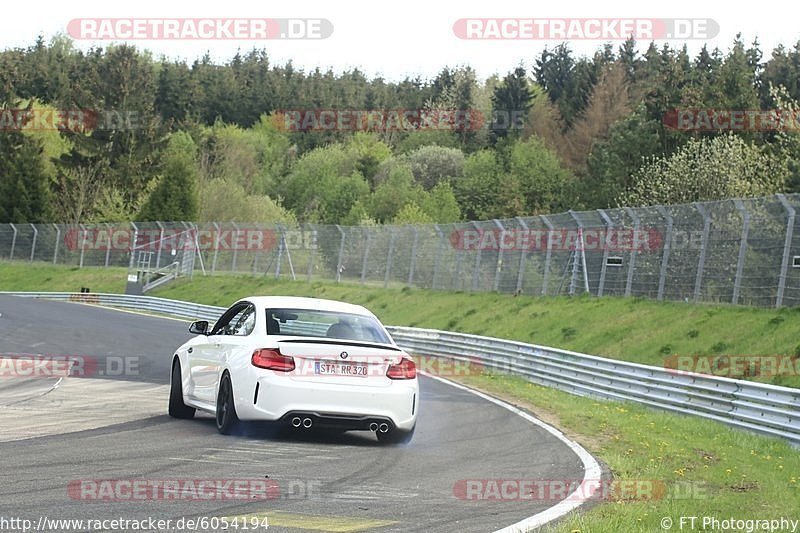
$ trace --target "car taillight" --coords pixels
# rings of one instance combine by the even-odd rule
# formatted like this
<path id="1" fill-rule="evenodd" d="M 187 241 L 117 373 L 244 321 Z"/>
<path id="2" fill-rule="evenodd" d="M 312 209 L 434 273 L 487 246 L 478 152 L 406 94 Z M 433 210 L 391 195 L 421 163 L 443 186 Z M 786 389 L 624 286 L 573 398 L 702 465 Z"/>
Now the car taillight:
<path id="1" fill-rule="evenodd" d="M 413 379 L 417 376 L 416 366 L 413 360 L 403 357 L 399 364 L 391 365 L 387 368 L 386 376 L 391 379 Z"/>
<path id="2" fill-rule="evenodd" d="M 283 356 L 278 350 L 272 349 L 259 349 L 254 352 L 252 356 L 252 364 L 257 367 L 267 369 L 285 372 L 291 371 L 295 369 L 294 359 L 290 356 Z"/>

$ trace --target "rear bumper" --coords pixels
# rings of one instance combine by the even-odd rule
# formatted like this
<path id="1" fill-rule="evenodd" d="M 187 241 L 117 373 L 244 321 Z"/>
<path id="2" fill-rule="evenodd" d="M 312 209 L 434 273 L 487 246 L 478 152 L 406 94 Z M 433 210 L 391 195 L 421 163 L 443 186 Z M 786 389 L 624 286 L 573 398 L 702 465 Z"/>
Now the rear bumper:
<path id="1" fill-rule="evenodd" d="M 386 422 L 392 427 L 407 431 L 414 427 L 419 403 L 418 380 L 395 380 L 388 386 L 375 387 L 339 384 L 312 383 L 288 379 L 268 372 L 248 381 L 241 382 L 236 393 L 236 411 L 241 420 L 285 421 L 298 414 L 302 417 L 309 416 L 317 425 L 353 429 L 367 429 L 372 421 Z"/>

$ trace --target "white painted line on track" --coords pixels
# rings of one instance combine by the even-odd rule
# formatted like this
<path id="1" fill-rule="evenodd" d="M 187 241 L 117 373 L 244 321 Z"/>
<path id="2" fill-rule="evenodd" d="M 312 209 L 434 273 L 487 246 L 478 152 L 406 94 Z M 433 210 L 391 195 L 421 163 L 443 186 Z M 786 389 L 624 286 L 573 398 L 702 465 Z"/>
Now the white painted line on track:
<path id="1" fill-rule="evenodd" d="M 595 482 L 601 478 L 602 471 L 600 465 L 590 453 L 577 443 L 569 439 L 559 430 L 545 423 L 526 412 L 508 403 L 481 392 L 455 382 L 420 371 L 421 374 L 451 386 L 468 392 L 508 410 L 526 420 L 538 426 L 554 436 L 567 445 L 582 461 L 584 468 L 584 476 L 581 485 L 572 493 L 555 505 L 547 509 L 513 524 L 498 530 L 494 533 L 511 533 L 526 532 L 540 527 L 563 516 L 579 507 L 585 502 L 585 498 L 576 497 L 581 494 L 586 494 L 585 486 L 590 482 Z"/>

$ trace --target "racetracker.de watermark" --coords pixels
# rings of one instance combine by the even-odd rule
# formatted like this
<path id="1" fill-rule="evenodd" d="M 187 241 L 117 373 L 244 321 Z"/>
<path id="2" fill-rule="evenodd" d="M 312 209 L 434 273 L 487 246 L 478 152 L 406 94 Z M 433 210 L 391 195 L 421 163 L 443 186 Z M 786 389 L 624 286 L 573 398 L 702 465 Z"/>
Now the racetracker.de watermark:
<path id="1" fill-rule="evenodd" d="M 142 128 L 138 112 L 132 111 L 81 109 L 67 109 L 5 108 L 0 110 L 0 131 L 67 131 L 84 133 L 99 130 L 131 131 Z"/>
<path id="2" fill-rule="evenodd" d="M 323 18 L 78 18 L 70 21 L 67 26 L 67 32 L 73 38 L 79 40 L 270 40 L 277 39 L 300 40 L 319 40 L 329 38 L 333 32 L 333 25 L 330 20 Z"/>
<path id="3" fill-rule="evenodd" d="M 0 378 L 35 378 L 76 377 L 80 378 L 138 376 L 140 372 L 140 360 L 138 356 L 107 356 L 102 358 L 80 355 L 53 355 L 9 353 L 0 353 Z"/>
<path id="4" fill-rule="evenodd" d="M 518 228 L 505 230 L 473 228 L 452 231 L 449 238 L 453 248 L 457 250 L 472 251 L 482 250 L 495 251 L 503 250 L 508 251 L 564 250 L 569 251 L 579 250 L 640 251 L 659 250 L 663 245 L 663 239 L 660 230 L 653 228 L 639 230 L 629 229 L 584 228 L 527 229 Z"/>
<path id="5" fill-rule="evenodd" d="M 80 479 L 70 480 L 67 485 L 67 493 L 70 499 L 90 502 L 97 501 L 111 501 L 115 502 L 134 501 L 199 501 L 222 500 L 241 501 L 309 498 L 320 491 L 321 482 L 314 480 L 295 480 L 281 481 L 263 478 L 246 478 L 242 479 L 220 478 L 207 479 L 185 478 L 160 479 L 130 478 L 128 479 Z"/>
<path id="6" fill-rule="evenodd" d="M 664 481 L 653 479 L 485 479 L 461 479 L 453 485 L 453 495 L 460 500 L 475 501 L 515 501 L 530 500 L 551 502 L 556 501 L 631 501 L 658 500 L 668 497 L 674 499 L 707 499 L 710 493 L 704 483 L 688 482 L 677 482 L 667 485 Z"/>
<path id="7" fill-rule="evenodd" d="M 680 375 L 685 374 L 700 374 L 720 377 L 737 378 L 787 376 L 800 376 L 800 357 L 785 355 L 710 355 L 706 356 L 694 355 L 672 355 L 664 359 L 664 367 L 672 373 Z"/>
<path id="8" fill-rule="evenodd" d="M 453 24 L 453 33 L 458 39 L 473 40 L 624 40 L 631 38 L 638 40 L 699 40 L 712 39 L 719 34 L 720 26 L 714 19 L 700 18 L 501 18 L 460 18 Z"/>
<path id="9" fill-rule="evenodd" d="M 769 110 L 695 109 L 675 109 L 669 111 L 664 115 L 663 122 L 668 128 L 685 131 L 800 131 L 800 112 L 775 109 Z"/>

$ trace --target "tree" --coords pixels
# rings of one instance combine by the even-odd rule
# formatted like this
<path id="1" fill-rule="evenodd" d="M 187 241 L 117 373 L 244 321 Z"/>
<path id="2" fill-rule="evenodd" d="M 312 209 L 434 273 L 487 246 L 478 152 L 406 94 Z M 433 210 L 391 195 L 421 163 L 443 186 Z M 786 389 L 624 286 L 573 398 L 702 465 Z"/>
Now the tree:
<path id="1" fill-rule="evenodd" d="M 527 120 L 529 111 L 532 105 L 532 96 L 525 69 L 521 65 L 505 76 L 501 84 L 495 88 L 492 97 L 492 119 L 490 129 L 490 139 L 494 142 L 501 137 L 505 137 L 512 133 L 514 137 L 518 137 L 521 130 Z"/>
<path id="2" fill-rule="evenodd" d="M 190 135 L 184 132 L 176 132 L 170 136 L 167 147 L 163 156 L 163 174 L 159 179 L 155 188 L 150 194 L 139 213 L 138 219 L 144 221 L 191 221 L 196 220 L 198 212 L 197 175 L 197 149 Z"/>
<path id="3" fill-rule="evenodd" d="M 426 190 L 432 188 L 437 184 L 451 178 L 456 179 L 460 178 L 463 172 L 464 156 L 463 152 L 457 148 L 449 148 L 437 146 L 426 146 L 399 158 L 402 162 L 407 164 L 417 182 L 421 184 Z"/>
<path id="4" fill-rule="evenodd" d="M 37 139 L 29 138 L 17 131 L 0 132 L 0 223 L 36 223 L 49 221 L 51 214 L 51 198 L 48 179 L 42 160 L 43 147 Z"/>
<path id="5" fill-rule="evenodd" d="M 509 163 L 511 182 L 516 188 L 514 201 L 518 203 L 519 210 L 515 215 L 531 215 L 548 212 L 560 211 L 574 206 L 574 198 L 571 194 L 574 183 L 574 177 L 570 171 L 563 167 L 557 155 L 543 144 L 541 140 L 534 136 L 524 141 L 518 141 L 511 147 Z"/>
<path id="6" fill-rule="evenodd" d="M 661 204 L 673 204 L 772 194 L 780 191 L 784 185 L 788 172 L 785 161 L 772 155 L 762 147 L 747 143 L 735 134 L 730 133 L 710 138 L 691 139 L 670 156 L 653 157 L 633 175 L 631 188 L 620 196 L 619 204 L 635 206 Z"/>

